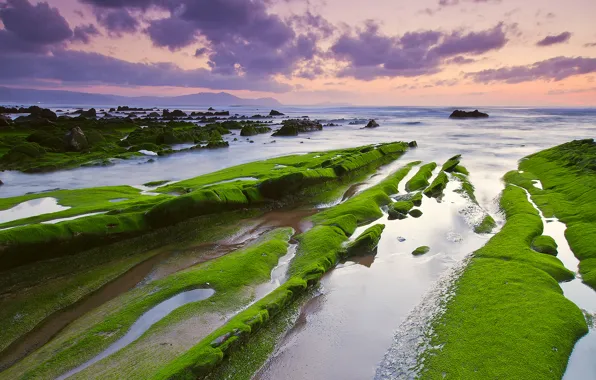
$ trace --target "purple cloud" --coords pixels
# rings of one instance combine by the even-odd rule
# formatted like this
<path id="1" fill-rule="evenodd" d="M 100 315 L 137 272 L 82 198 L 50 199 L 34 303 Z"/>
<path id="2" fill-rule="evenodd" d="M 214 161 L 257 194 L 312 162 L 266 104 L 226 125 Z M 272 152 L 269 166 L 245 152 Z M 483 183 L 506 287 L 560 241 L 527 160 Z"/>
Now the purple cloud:
<path id="1" fill-rule="evenodd" d="M 588 43 L 584 44 L 584 47 L 596 47 L 596 42 L 594 43 Z"/>
<path id="2" fill-rule="evenodd" d="M 125 33 L 132 33 L 136 32 L 139 26 L 139 21 L 134 17 L 130 13 L 127 9 L 104 10 L 96 10 L 95 15 L 98 23 L 104 27 L 110 35 L 120 36 Z"/>
<path id="3" fill-rule="evenodd" d="M 282 84 L 268 78 L 246 76 L 242 77 L 234 76 L 216 75 L 207 69 L 185 70 L 171 63 L 133 63 L 96 53 L 61 49 L 53 51 L 51 55 L 14 54 L 2 56 L 3 68 L 0 72 L 0 82 L 11 82 L 20 81 L 27 84 L 32 78 L 54 80 L 72 84 L 95 84 L 118 85 L 199 87 L 215 89 L 230 90 L 247 89 L 261 91 L 282 92 L 290 90 L 290 86 Z"/>
<path id="4" fill-rule="evenodd" d="M 567 78 L 573 76 L 596 72 L 596 58 L 574 57 L 564 57 L 560 56 L 525 66 L 516 66 L 486 70 L 478 72 L 466 74 L 466 77 L 481 83 L 503 82 L 512 84 L 537 80 L 548 80 L 559 81 Z"/>
<path id="5" fill-rule="evenodd" d="M 477 61 L 476 60 L 462 56 L 456 56 L 454 57 L 449 59 L 444 62 L 447 64 L 452 64 L 461 65 L 474 63 Z"/>
<path id="6" fill-rule="evenodd" d="M 208 52 L 208 49 L 204 47 L 202 48 L 196 49 L 194 56 L 198 58 L 201 57 L 205 56 Z"/>
<path id="7" fill-rule="evenodd" d="M 434 49 L 434 53 L 443 56 L 450 56 L 462 54 L 472 54 L 477 55 L 485 53 L 492 50 L 498 50 L 505 46 L 508 41 L 505 34 L 503 24 L 501 23 L 493 28 L 485 31 L 477 32 L 471 32 L 467 34 L 463 34 L 460 32 L 454 32 L 444 38 L 443 42 Z"/>
<path id="8" fill-rule="evenodd" d="M 502 23 L 486 31 L 466 33 L 454 32 L 450 34 L 434 31 L 423 31 L 406 33 L 402 36 L 388 36 L 380 33 L 378 25 L 369 20 L 363 29 L 357 30 L 355 34 L 351 33 L 343 33 L 331 47 L 330 52 L 335 59 L 348 64 L 338 73 L 340 77 L 350 76 L 364 80 L 371 80 L 381 77 L 409 77 L 433 74 L 439 72 L 443 63 L 465 63 L 464 58 L 459 56 L 463 54 L 478 55 L 502 48 L 508 42 Z M 454 62 L 448 60 L 453 57 L 457 57 Z"/>
<path id="9" fill-rule="evenodd" d="M 564 43 L 569 41 L 571 37 L 571 33 L 569 32 L 563 32 L 563 33 L 556 35 L 552 36 L 548 36 L 541 40 L 536 43 L 536 46 L 544 47 L 553 45 L 558 44 Z"/>
<path id="10" fill-rule="evenodd" d="M 65 19 L 60 14 L 57 8 L 51 8 L 47 2 L 38 3 L 34 6 L 27 0 L 8 0 L 4 3 L 0 3 L 0 18 L 6 30 L 12 33 L 21 40 L 30 43 L 43 45 L 57 43 L 70 39 L 73 33 Z"/>
<path id="11" fill-rule="evenodd" d="M 101 34 L 97 28 L 92 24 L 77 26 L 74 29 L 72 40 L 75 41 L 79 41 L 85 44 L 89 44 L 91 36 L 97 36 Z"/>
<path id="12" fill-rule="evenodd" d="M 172 51 L 174 51 L 189 45 L 196 41 L 196 30 L 192 23 L 179 18 L 165 18 L 152 21 L 146 31 L 156 47 L 166 47 Z"/>

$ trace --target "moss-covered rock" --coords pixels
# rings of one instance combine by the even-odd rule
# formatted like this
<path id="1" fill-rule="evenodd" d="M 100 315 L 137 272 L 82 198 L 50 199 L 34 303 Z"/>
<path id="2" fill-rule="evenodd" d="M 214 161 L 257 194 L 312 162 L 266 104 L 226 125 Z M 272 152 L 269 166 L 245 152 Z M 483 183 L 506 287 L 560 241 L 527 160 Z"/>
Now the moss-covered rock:
<path id="1" fill-rule="evenodd" d="M 442 196 L 445 189 L 448 183 L 449 178 L 445 172 L 441 172 L 434 180 L 432 184 L 424 191 L 424 195 L 428 197 L 432 197 L 436 198 Z"/>
<path id="2" fill-rule="evenodd" d="M 385 226 L 384 224 L 375 224 L 367 229 L 352 242 L 346 247 L 346 257 L 369 254 L 375 251 Z"/>
<path id="3" fill-rule="evenodd" d="M 423 214 L 423 212 L 419 209 L 412 209 L 409 213 L 409 215 L 415 218 L 418 218 L 422 216 Z"/>
<path id="4" fill-rule="evenodd" d="M 430 247 L 426 246 L 422 246 L 417 248 L 412 252 L 412 255 L 417 256 L 423 255 L 429 252 L 430 251 Z"/>
<path id="5" fill-rule="evenodd" d="M 429 180 L 432 176 L 433 171 L 438 165 L 433 162 L 422 166 L 419 170 L 405 185 L 406 191 L 411 192 L 425 189 L 429 184 Z"/>
<path id="6" fill-rule="evenodd" d="M 486 234 L 492 232 L 493 230 L 497 225 L 494 219 L 490 215 L 486 214 L 480 223 L 474 227 L 474 231 L 479 234 Z"/>
<path id="7" fill-rule="evenodd" d="M 542 235 L 535 238 L 532 242 L 532 249 L 538 252 L 557 256 L 558 251 L 557 250 L 558 246 L 555 240 L 550 236 Z"/>
<path id="8" fill-rule="evenodd" d="M 261 126 L 247 125 L 242 128 L 242 129 L 240 133 L 241 136 L 252 136 L 260 134 L 267 133 L 271 131 L 271 128 L 266 126 Z"/>
<path id="9" fill-rule="evenodd" d="M 452 156 L 449 160 L 444 163 L 442 167 L 442 171 L 449 172 L 454 172 L 457 167 L 460 163 L 461 159 L 461 155 Z"/>
<path id="10" fill-rule="evenodd" d="M 282 123 L 282 127 L 271 136 L 296 136 L 300 133 L 307 132 L 319 131 L 323 129 L 322 124 L 317 121 L 306 119 L 292 119 L 288 120 L 284 120 Z"/>

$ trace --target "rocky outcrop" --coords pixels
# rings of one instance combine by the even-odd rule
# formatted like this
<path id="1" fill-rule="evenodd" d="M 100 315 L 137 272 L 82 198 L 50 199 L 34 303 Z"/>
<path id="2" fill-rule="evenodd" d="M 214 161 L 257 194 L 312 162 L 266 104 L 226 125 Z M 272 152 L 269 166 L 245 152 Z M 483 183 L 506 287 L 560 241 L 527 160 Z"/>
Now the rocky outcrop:
<path id="1" fill-rule="evenodd" d="M 489 116 L 488 114 L 481 112 L 477 110 L 469 112 L 470 111 L 456 110 L 450 115 L 450 118 L 488 118 Z"/>
<path id="2" fill-rule="evenodd" d="M 82 111 L 81 114 L 80 112 L 81 116 L 88 118 L 94 118 L 97 116 L 97 112 L 95 108 L 92 108 L 86 111 Z"/>
<path id="3" fill-rule="evenodd" d="M 324 127 L 317 121 L 305 119 L 292 119 L 288 120 L 284 120 L 282 123 L 282 127 L 271 136 L 296 136 L 300 133 L 306 132 L 321 131 Z"/>
<path id="4" fill-rule="evenodd" d="M 64 138 L 66 146 L 69 150 L 80 151 L 87 149 L 89 145 L 86 137 L 81 128 L 77 126 L 73 128 L 68 132 L 66 134 Z"/>
<path id="5" fill-rule="evenodd" d="M 284 114 L 276 110 L 271 110 L 269 114 L 269 116 L 284 116 Z"/>
<path id="6" fill-rule="evenodd" d="M 366 128 L 375 128 L 379 127 L 379 124 L 373 119 L 371 119 L 367 124 L 365 127 Z"/>
<path id="7" fill-rule="evenodd" d="M 0 127 L 6 127 L 11 125 L 12 124 L 12 120 L 8 117 L 3 115 L 0 115 Z"/>
<path id="8" fill-rule="evenodd" d="M 240 135 L 245 137 L 248 136 L 253 136 L 258 134 L 270 132 L 271 128 L 264 126 L 259 126 L 247 125 L 242 128 Z"/>

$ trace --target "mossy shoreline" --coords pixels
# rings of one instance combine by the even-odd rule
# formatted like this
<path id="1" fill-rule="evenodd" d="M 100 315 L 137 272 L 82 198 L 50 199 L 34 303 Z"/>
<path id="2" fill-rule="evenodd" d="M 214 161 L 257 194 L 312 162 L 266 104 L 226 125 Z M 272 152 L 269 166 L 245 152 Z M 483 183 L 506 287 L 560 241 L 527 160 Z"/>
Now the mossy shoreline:
<path id="1" fill-rule="evenodd" d="M 591 240 L 591 230 L 586 228 L 586 220 L 594 220 L 594 198 L 595 190 L 593 158 L 596 154 L 596 146 L 593 141 L 584 140 L 565 144 L 530 156 L 519 163 L 524 175 L 516 171 L 506 174 L 506 186 L 499 203 L 506 216 L 506 224 L 484 247 L 475 252 L 469 264 L 453 287 L 455 294 L 445 305 L 445 312 L 438 315 L 432 323 L 431 347 L 438 347 L 426 350 L 419 359 L 420 379 L 450 379 L 523 378 L 560 379 L 564 374 L 568 359 L 576 342 L 589 330 L 582 311 L 564 296 L 558 282 L 572 279 L 575 275 L 564 267 L 560 260 L 549 254 L 536 252 L 531 244 L 542 235 L 542 220 L 520 186 L 528 189 L 546 215 L 549 211 L 568 224 L 566 235 L 574 253 L 580 258 Z M 544 191 L 534 187 L 532 180 L 538 178 L 543 182 Z M 574 236 L 574 226 L 582 226 L 581 232 Z M 590 285 L 590 277 L 583 280 Z"/>

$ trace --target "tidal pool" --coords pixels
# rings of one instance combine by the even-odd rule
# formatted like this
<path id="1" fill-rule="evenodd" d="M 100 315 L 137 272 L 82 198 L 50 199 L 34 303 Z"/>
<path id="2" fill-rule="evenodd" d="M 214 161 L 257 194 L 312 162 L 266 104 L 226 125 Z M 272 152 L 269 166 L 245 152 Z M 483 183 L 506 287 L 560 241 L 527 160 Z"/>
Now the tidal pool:
<path id="1" fill-rule="evenodd" d="M 57 198 L 48 197 L 30 200 L 23 202 L 7 210 L 0 211 L 0 223 L 4 223 L 25 218 L 51 213 L 67 210 L 71 207 L 59 205 Z"/>

